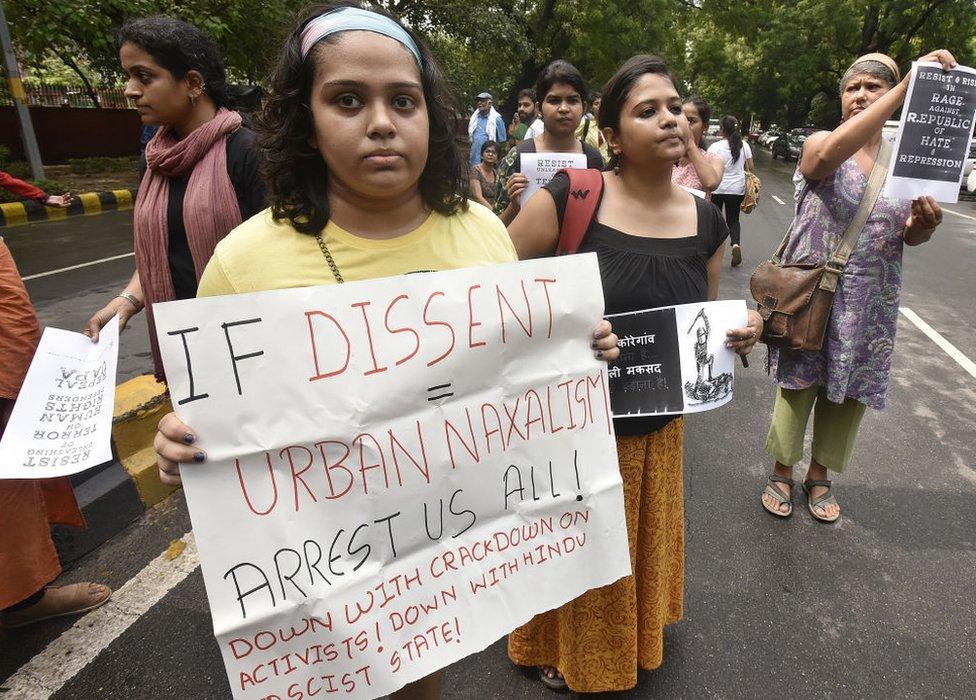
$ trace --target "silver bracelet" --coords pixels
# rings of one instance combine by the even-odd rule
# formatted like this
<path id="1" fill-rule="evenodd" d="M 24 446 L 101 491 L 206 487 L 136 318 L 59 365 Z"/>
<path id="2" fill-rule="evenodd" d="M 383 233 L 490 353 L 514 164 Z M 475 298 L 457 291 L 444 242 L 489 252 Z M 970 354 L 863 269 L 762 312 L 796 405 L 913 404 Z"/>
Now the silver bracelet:
<path id="1" fill-rule="evenodd" d="M 122 292 L 116 295 L 117 298 L 122 298 L 126 300 L 138 311 L 139 311 L 143 308 L 144 304 L 138 300 L 136 296 L 130 293 L 126 292 Z"/>

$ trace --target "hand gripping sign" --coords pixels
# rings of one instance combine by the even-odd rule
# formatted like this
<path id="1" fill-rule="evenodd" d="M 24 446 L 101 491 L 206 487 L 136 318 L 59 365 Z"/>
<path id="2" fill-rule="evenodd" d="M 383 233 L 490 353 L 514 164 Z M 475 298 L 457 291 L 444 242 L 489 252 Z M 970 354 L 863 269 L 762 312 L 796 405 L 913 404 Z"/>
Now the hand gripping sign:
<path id="1" fill-rule="evenodd" d="M 626 528 L 604 364 L 593 359 L 588 339 L 604 305 L 595 256 L 578 256 L 327 286 L 174 302 L 155 306 L 158 337 L 176 411 L 197 433 L 209 462 L 181 467 L 216 632 L 235 698 L 377 697 L 485 647 L 532 617 L 630 573 Z"/>
<path id="2" fill-rule="evenodd" d="M 744 300 L 723 300 L 650 309 L 608 316 L 619 339 L 620 357 L 608 368 L 608 379 L 612 394 L 612 413 L 616 418 L 692 413 L 718 408 L 733 400 L 735 353 L 724 346 L 727 329 L 745 327 L 749 321 Z"/>
<path id="3" fill-rule="evenodd" d="M 882 196 L 912 199 L 931 194 L 938 202 L 957 203 L 964 171 L 965 160 L 969 152 L 976 113 L 976 69 L 960 65 L 946 72 L 939 63 L 915 62 L 894 145 L 894 152 Z"/>
<path id="4" fill-rule="evenodd" d="M 521 205 L 525 206 L 533 194 L 546 185 L 559 170 L 569 168 L 587 168 L 586 154 L 568 153 L 522 153 L 520 157 L 520 172 L 527 177 L 528 183 L 521 196 Z"/>

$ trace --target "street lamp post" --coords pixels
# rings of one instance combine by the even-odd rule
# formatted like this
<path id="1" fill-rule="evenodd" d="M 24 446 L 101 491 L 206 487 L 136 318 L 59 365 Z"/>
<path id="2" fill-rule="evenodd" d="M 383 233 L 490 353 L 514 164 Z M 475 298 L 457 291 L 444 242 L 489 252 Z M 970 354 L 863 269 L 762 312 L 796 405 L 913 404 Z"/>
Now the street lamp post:
<path id="1" fill-rule="evenodd" d="M 4 10 L 4 2 L 0 0 L 0 44 L 3 50 L 10 91 L 17 112 L 23 139 L 24 147 L 34 179 L 39 180 L 44 179 L 44 170 L 29 111 L 26 104 L 26 98 L 16 57 L 14 53 Z"/>

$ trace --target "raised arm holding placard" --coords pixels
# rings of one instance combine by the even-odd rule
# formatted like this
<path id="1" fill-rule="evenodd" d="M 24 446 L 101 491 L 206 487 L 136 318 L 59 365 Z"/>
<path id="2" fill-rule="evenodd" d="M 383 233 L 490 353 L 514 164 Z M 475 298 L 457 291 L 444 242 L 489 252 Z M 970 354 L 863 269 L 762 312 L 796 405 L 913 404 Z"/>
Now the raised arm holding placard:
<path id="1" fill-rule="evenodd" d="M 806 141 L 795 176 L 797 213 L 773 261 L 778 265 L 825 270 L 816 285 L 833 295 L 821 347 L 807 350 L 770 347 L 770 361 L 778 388 L 766 446 L 774 465 L 762 495 L 763 506 L 775 516 L 786 517 L 792 513 L 793 469 L 802 457 L 807 420 L 811 411 L 817 412 L 813 432 L 813 455 L 804 485 L 809 494 L 808 507 L 813 518 L 832 523 L 840 517 L 840 507 L 834 495 L 827 471 L 841 472 L 847 466 L 865 408 L 884 408 L 897 326 L 903 247 L 928 241 L 941 219 L 941 208 L 930 195 L 912 201 L 884 195 L 880 186 L 886 171 L 881 165 L 892 149 L 882 138 L 882 125 L 904 101 L 910 78 L 900 79 L 899 67 L 889 56 L 871 53 L 854 61 L 841 81 L 842 123 L 834 131 L 814 134 Z M 771 285 L 759 300 L 768 314 L 796 313 L 786 297 L 793 291 L 785 287 L 779 295 Z M 927 54 L 922 61 L 936 61 L 945 72 L 957 66 L 950 52 L 942 50 Z"/>
<path id="2" fill-rule="evenodd" d="M 894 147 L 895 153 L 890 165 L 885 190 L 885 196 L 912 199 L 927 195 L 941 202 L 954 203 L 958 200 L 966 157 L 969 151 L 976 111 L 976 70 L 958 65 L 947 71 L 937 62 L 919 61 L 914 64 Z"/>

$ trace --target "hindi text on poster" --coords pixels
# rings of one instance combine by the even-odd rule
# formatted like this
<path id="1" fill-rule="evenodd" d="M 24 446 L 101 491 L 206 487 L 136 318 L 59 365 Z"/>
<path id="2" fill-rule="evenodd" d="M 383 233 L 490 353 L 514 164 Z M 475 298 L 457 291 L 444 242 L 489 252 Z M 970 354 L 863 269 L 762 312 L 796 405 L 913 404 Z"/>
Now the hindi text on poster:
<path id="1" fill-rule="evenodd" d="M 724 346 L 727 329 L 745 327 L 747 323 L 746 304 L 741 300 L 718 301 L 658 308 L 608 316 L 619 338 L 620 357 L 611 364 L 608 374 L 612 396 L 612 414 L 617 418 L 692 413 L 718 408 L 733 398 L 735 353 Z"/>

